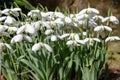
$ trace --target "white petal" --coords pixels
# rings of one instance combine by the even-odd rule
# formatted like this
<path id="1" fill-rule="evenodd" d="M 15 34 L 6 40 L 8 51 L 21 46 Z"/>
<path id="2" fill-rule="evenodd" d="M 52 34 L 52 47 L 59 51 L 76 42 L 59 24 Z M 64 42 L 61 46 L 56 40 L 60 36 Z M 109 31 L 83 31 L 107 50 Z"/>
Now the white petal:
<path id="1" fill-rule="evenodd" d="M 5 46 L 9 49 L 13 49 L 12 48 L 9 44 L 5 43 L 4 42 Z"/>
<path id="2" fill-rule="evenodd" d="M 27 26 L 25 28 L 25 32 L 27 32 L 31 34 L 34 34 L 35 33 L 35 29 L 32 25 L 28 24 L 24 25 Z"/>
<path id="3" fill-rule="evenodd" d="M 98 31 L 97 32 L 101 30 L 101 26 L 98 26 L 94 28 L 94 31 Z"/>
<path id="4" fill-rule="evenodd" d="M 97 38 L 91 38 L 94 40 L 98 42 L 101 42 L 101 40 Z"/>
<path id="5" fill-rule="evenodd" d="M 32 42 L 32 38 L 30 36 L 24 35 L 25 40 L 26 40 L 30 42 Z"/>
<path id="6" fill-rule="evenodd" d="M 53 50 L 49 45 L 44 43 L 44 47 L 50 52 L 53 52 Z"/>
<path id="7" fill-rule="evenodd" d="M 112 30 L 113 29 L 107 26 L 104 26 L 104 27 L 106 30 L 111 32 Z"/>
<path id="8" fill-rule="evenodd" d="M 9 16 L 8 15 L 4 23 L 7 24 L 14 24 L 16 21 L 13 17 Z"/>
<path id="9" fill-rule="evenodd" d="M 52 29 L 49 29 L 45 31 L 45 35 L 49 35 L 54 32 Z"/>
<path id="10" fill-rule="evenodd" d="M 27 26 L 24 25 L 22 26 L 17 30 L 17 34 L 20 34 L 24 32 L 25 31 L 25 27 Z"/>
<path id="11" fill-rule="evenodd" d="M 51 41 L 57 41 L 57 37 L 54 35 L 51 36 Z"/>
<path id="12" fill-rule="evenodd" d="M 41 44 L 39 43 L 37 43 L 32 46 L 32 51 L 37 51 L 41 49 Z"/>
<path id="13" fill-rule="evenodd" d="M 74 37 L 77 42 L 79 39 L 79 35 L 77 34 L 75 34 Z"/>
<path id="14" fill-rule="evenodd" d="M 68 24 L 72 22 L 71 18 L 69 17 L 65 17 L 65 22 Z"/>
<path id="15" fill-rule="evenodd" d="M 70 46 L 71 45 L 75 42 L 72 40 L 68 40 L 70 41 L 67 41 L 66 45 Z"/>
<path id="16" fill-rule="evenodd" d="M 0 17 L 0 21 L 3 21 L 8 17 L 4 16 L 2 17 Z"/>
<path id="17" fill-rule="evenodd" d="M 69 36 L 71 34 L 65 33 L 67 34 L 63 34 L 62 36 L 59 37 L 62 39 Z"/>

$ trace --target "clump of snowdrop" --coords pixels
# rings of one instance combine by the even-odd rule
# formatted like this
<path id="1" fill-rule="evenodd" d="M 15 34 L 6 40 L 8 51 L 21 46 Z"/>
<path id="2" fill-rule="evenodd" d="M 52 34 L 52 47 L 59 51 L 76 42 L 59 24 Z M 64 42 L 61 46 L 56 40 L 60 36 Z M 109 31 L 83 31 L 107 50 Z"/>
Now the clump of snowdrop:
<path id="1" fill-rule="evenodd" d="M 0 43 L 0 51 L 3 51 L 3 48 L 6 47 L 9 49 L 13 49 L 12 48 L 9 44 L 9 43 L 13 45 L 13 46 L 17 46 L 21 45 L 26 47 L 25 52 L 30 51 L 30 53 L 37 52 L 43 53 L 50 52 L 53 54 L 49 54 L 52 57 L 50 58 L 54 59 L 52 63 L 55 64 L 54 61 L 62 62 L 59 59 L 63 62 L 65 62 L 65 64 L 60 62 L 60 66 L 62 65 L 62 67 L 66 68 L 66 64 L 69 69 L 76 67 L 76 69 L 80 68 L 80 70 L 75 70 L 77 71 L 81 71 L 82 76 L 83 75 L 82 79 L 87 80 L 86 77 L 86 73 L 85 75 L 86 71 L 90 79 L 95 78 L 95 80 L 99 80 L 95 76 L 95 75 L 99 75 L 99 73 L 101 69 L 104 64 L 105 59 L 105 55 L 107 52 L 107 46 L 108 42 L 116 40 L 120 40 L 120 37 L 116 36 L 112 36 L 111 34 L 113 30 L 112 29 L 108 23 L 113 23 L 118 25 L 119 21 L 116 17 L 112 15 L 108 17 L 104 17 L 100 15 L 99 14 L 99 10 L 92 8 L 89 7 L 80 11 L 79 13 L 73 14 L 69 14 L 65 15 L 64 13 L 55 11 L 46 11 L 46 12 L 37 9 L 29 11 L 27 14 L 23 14 L 24 16 L 23 20 L 19 20 L 19 15 L 22 16 L 22 15 L 18 13 L 21 12 L 21 8 L 14 8 L 1 10 L 0 15 L 0 27 L 1 41 L 6 42 L 4 43 Z M 28 41 L 27 43 L 22 42 L 23 40 Z M 19 43 L 21 44 L 15 45 L 15 43 Z M 55 79 L 59 78 L 58 75 Z M 70 58 L 67 61 L 66 58 Z M 47 56 L 44 58 L 48 58 L 48 55 Z M 103 34 L 105 35 L 103 37 L 102 33 Z M 75 67 L 73 64 L 74 61 Z M 4 36 L 7 35 L 9 36 Z M 72 66 L 74 67 L 69 67 Z M 92 77 L 91 75 L 92 72 Z"/>

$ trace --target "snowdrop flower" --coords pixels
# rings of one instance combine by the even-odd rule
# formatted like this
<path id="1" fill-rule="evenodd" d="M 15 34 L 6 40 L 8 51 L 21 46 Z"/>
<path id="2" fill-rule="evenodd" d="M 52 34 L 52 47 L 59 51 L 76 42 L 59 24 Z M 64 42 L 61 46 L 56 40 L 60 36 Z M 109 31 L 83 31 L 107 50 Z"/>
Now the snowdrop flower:
<path id="1" fill-rule="evenodd" d="M 45 43 L 40 42 L 35 44 L 32 46 L 32 51 L 36 51 L 35 52 L 37 51 L 45 48 L 46 49 L 50 52 L 53 52 L 53 50 L 49 45 Z"/>
<path id="2" fill-rule="evenodd" d="M 26 24 L 22 26 L 17 30 L 17 34 L 20 34 L 24 32 L 25 31 L 27 33 L 34 34 L 35 33 L 35 29 L 32 25 L 27 23 L 28 24 Z"/>
<path id="3" fill-rule="evenodd" d="M 6 16 L 2 16 L 1 18 L 0 16 L 0 21 L 4 21 L 7 17 Z"/>
<path id="4" fill-rule="evenodd" d="M 13 33 L 17 31 L 18 28 L 14 27 L 8 27 L 8 30 L 6 30 L 10 33 Z"/>
<path id="5" fill-rule="evenodd" d="M 11 43 L 21 42 L 23 39 L 23 35 L 21 34 L 19 34 L 15 36 L 11 39 Z"/>
<path id="6" fill-rule="evenodd" d="M 6 47 L 9 49 L 13 49 L 12 48 L 9 44 L 5 43 L 0 43 L 0 51 L 3 51 L 3 48 Z"/>
<path id="7" fill-rule="evenodd" d="M 53 15 L 53 17 L 58 18 L 62 18 L 63 19 L 64 18 L 64 14 L 60 12 L 54 12 Z"/>
<path id="8" fill-rule="evenodd" d="M 57 36 L 53 35 L 51 37 L 51 41 L 57 41 Z"/>
<path id="9" fill-rule="evenodd" d="M 99 14 L 99 11 L 97 9 L 93 8 L 87 8 L 82 10 L 78 13 L 81 14 L 91 14 L 96 13 L 94 14 Z"/>
<path id="10" fill-rule="evenodd" d="M 71 47 L 80 46 L 80 44 L 76 43 L 78 42 L 74 40 L 70 40 L 66 42 L 66 46 L 67 45 Z"/>
<path id="11" fill-rule="evenodd" d="M 88 18 L 92 18 L 93 17 L 97 14 L 99 14 L 99 11 L 97 9 L 93 8 L 87 8 L 82 10 L 78 13 L 81 15 L 82 14 L 88 14 Z"/>
<path id="12" fill-rule="evenodd" d="M 29 42 L 32 42 L 32 38 L 30 36 L 26 35 L 24 35 L 24 39 Z"/>
<path id="13" fill-rule="evenodd" d="M 37 21 L 37 22 L 32 23 L 32 26 L 34 26 L 35 30 L 39 30 L 40 28 L 41 21 Z"/>
<path id="14" fill-rule="evenodd" d="M 99 15 L 95 15 L 92 19 L 96 21 L 97 20 L 98 20 L 102 21 L 104 18 L 104 17 Z"/>
<path id="15" fill-rule="evenodd" d="M 94 31 L 98 31 L 96 32 L 107 30 L 105 31 L 110 31 L 111 33 L 112 29 L 113 28 L 109 28 L 111 27 L 100 25 L 102 26 L 98 26 L 94 28 Z"/>
<path id="16" fill-rule="evenodd" d="M 53 33 L 54 31 L 52 29 L 48 29 L 45 31 L 45 35 L 49 35 Z"/>
<path id="17" fill-rule="evenodd" d="M 96 38 L 86 38 L 85 37 L 84 42 L 90 44 L 88 45 L 93 45 L 94 41 L 99 42 L 101 42 L 100 39 Z"/>
<path id="18" fill-rule="evenodd" d="M 5 9 L 0 12 L 3 14 L 8 15 L 10 10 L 11 9 Z"/>
<path id="19" fill-rule="evenodd" d="M 111 17 L 107 17 L 102 20 L 102 22 L 106 22 L 109 21 L 115 23 L 113 24 L 118 24 L 119 22 L 119 20 L 114 16 L 109 16 Z"/>
<path id="20" fill-rule="evenodd" d="M 8 15 L 11 14 L 14 16 L 18 17 L 19 15 L 19 11 L 21 11 L 21 8 L 15 8 L 11 9 L 6 9 L 2 10 L 2 14 Z"/>
<path id="21" fill-rule="evenodd" d="M 34 17 L 41 15 L 40 14 L 40 10 L 30 10 L 32 11 L 28 12 L 27 16 Z"/>
<path id="22" fill-rule="evenodd" d="M 13 17 L 9 16 L 8 15 L 4 23 L 7 24 L 12 24 L 16 23 L 16 21 Z"/>
<path id="23" fill-rule="evenodd" d="M 120 40 L 120 37 L 116 36 L 109 36 L 111 37 L 107 37 L 105 40 L 105 42 L 117 40 Z"/>
<path id="24" fill-rule="evenodd" d="M 19 34 L 15 36 L 11 39 L 11 43 L 15 43 L 20 42 L 24 39 L 28 41 L 28 42 L 32 42 L 32 41 L 31 37 L 28 36 L 23 34 Z"/>
<path id="25" fill-rule="evenodd" d="M 69 17 L 65 17 L 65 23 L 70 24 L 72 21 L 73 20 Z"/>
<path id="26" fill-rule="evenodd" d="M 5 31 L 7 28 L 8 27 L 4 25 L 0 25 L 0 33 L 5 32 Z"/>
<path id="27" fill-rule="evenodd" d="M 76 33 L 68 33 L 61 35 L 60 38 L 63 39 L 66 37 L 68 37 L 68 40 L 77 40 L 75 41 L 79 40 L 79 35 Z"/>

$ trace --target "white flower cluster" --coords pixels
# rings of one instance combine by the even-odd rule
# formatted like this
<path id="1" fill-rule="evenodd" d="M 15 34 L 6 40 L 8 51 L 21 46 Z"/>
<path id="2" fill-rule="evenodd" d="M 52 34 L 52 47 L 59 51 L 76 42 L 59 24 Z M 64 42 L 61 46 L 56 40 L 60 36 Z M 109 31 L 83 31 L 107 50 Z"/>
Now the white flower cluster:
<path id="1" fill-rule="evenodd" d="M 5 35 L 9 37 L 11 36 L 9 35 L 13 35 L 12 40 L 11 38 L 10 44 L 13 44 L 17 42 L 22 42 L 20 41 L 25 40 L 29 42 L 34 42 L 33 38 L 43 35 L 45 36 L 45 37 L 44 41 L 48 40 L 53 41 L 62 40 L 66 40 L 66 45 L 73 47 L 83 45 L 85 44 L 92 45 L 95 43 L 93 42 L 101 42 L 101 39 L 97 38 L 94 38 L 97 36 L 90 36 L 89 30 L 92 30 L 92 34 L 94 32 L 102 32 L 106 31 L 111 32 L 112 30 L 112 28 L 105 24 L 107 22 L 117 24 L 119 23 L 119 20 L 114 16 L 105 17 L 105 18 L 99 15 L 99 11 L 97 9 L 93 8 L 87 8 L 80 11 L 79 13 L 75 14 L 70 14 L 66 15 L 61 12 L 51 12 L 53 11 L 45 12 L 41 11 L 36 9 L 37 10 L 31 10 L 27 15 L 23 14 L 25 15 L 25 20 L 21 21 L 20 21 L 19 17 L 20 13 L 22 13 L 20 8 L 13 8 L 11 9 L 5 9 L 0 11 L 0 30 L 1 38 L 4 34 Z M 52 52 L 53 49 L 47 44 L 43 42 L 38 42 L 40 43 L 35 43 L 32 48 L 33 51 L 36 51 L 42 49 L 40 48 L 45 48 L 49 51 Z M 106 37 L 105 42 L 106 42 L 114 40 L 120 40 L 120 38 L 117 36 Z M 80 31 L 74 33 L 74 28 L 78 30 Z M 10 49 L 11 49 L 9 45 L 9 48 L 7 43 L 3 43 Z M 2 41 L 0 46 L 0 47 L 4 46 L 3 45 Z M 41 34 L 39 33 L 37 32 L 41 32 Z M 2 48 L 0 48 L 1 51 Z"/>

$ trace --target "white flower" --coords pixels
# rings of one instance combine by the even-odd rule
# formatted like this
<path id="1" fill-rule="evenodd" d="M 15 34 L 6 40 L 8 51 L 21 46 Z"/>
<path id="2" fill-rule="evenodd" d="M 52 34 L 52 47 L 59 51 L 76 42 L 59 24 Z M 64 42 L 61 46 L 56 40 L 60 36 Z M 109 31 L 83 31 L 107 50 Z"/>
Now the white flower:
<path id="1" fill-rule="evenodd" d="M 45 44 L 43 44 L 46 49 L 50 52 L 53 52 L 53 50 L 49 45 L 44 43 Z"/>
<path id="2" fill-rule="evenodd" d="M 35 17 L 40 15 L 40 10 L 31 10 L 30 13 L 29 11 L 27 15 L 31 17 Z"/>
<path id="3" fill-rule="evenodd" d="M 53 15 L 53 17 L 60 18 L 64 18 L 64 14 L 60 12 L 54 12 Z"/>
<path id="4" fill-rule="evenodd" d="M 12 48 L 9 44 L 5 43 L 0 43 L 0 51 L 4 50 L 3 49 L 3 47 L 7 47 L 8 49 L 12 49 Z"/>
<path id="5" fill-rule="evenodd" d="M 23 39 L 23 35 L 21 34 L 19 34 L 15 36 L 11 39 L 11 43 L 21 42 Z"/>
<path id="6" fill-rule="evenodd" d="M 109 16 L 111 17 L 107 17 L 102 20 L 102 22 L 106 22 L 109 21 L 115 23 L 113 24 L 118 24 L 119 22 L 119 20 L 114 16 Z"/>
<path id="7" fill-rule="evenodd" d="M 120 37 L 116 36 L 109 36 L 111 37 L 107 37 L 105 40 L 105 42 L 117 40 L 120 40 Z"/>
<path id="8" fill-rule="evenodd" d="M 78 13 L 81 14 L 87 14 L 85 13 L 89 14 L 96 13 L 94 14 L 99 14 L 99 11 L 97 9 L 93 8 L 87 8 L 82 10 Z"/>
<path id="9" fill-rule="evenodd" d="M 45 31 L 45 35 L 49 35 L 54 32 L 52 29 L 48 29 Z"/>
<path id="10" fill-rule="evenodd" d="M 53 52 L 53 50 L 49 45 L 45 43 L 40 42 L 35 44 L 32 46 L 32 51 L 36 51 L 35 52 L 42 49 L 43 48 L 44 50 L 44 48 L 48 50 L 49 52 Z"/>
<path id="11" fill-rule="evenodd" d="M 1 18 L 0 16 L 0 21 L 4 21 L 7 17 L 6 16 L 2 16 Z"/>
<path id="12" fill-rule="evenodd" d="M 7 24 L 12 24 L 16 23 L 16 21 L 13 17 L 9 16 L 8 15 L 4 23 Z"/>
<path id="13" fill-rule="evenodd" d="M 35 32 L 35 28 L 31 25 L 29 24 L 24 25 L 27 26 L 25 28 L 25 32 L 32 34 L 36 33 Z"/>
<path id="14" fill-rule="evenodd" d="M 9 33 L 13 33 L 17 31 L 18 28 L 14 27 L 8 27 L 8 31 Z"/>
<path id="15" fill-rule="evenodd" d="M 57 41 L 57 36 L 53 35 L 51 37 L 51 41 Z"/>
<path id="16" fill-rule="evenodd" d="M 26 24 L 22 26 L 17 30 L 17 34 L 20 34 L 24 32 L 25 30 L 26 33 L 35 34 L 35 27 L 32 27 L 34 26 L 30 24 Z"/>
<path id="17" fill-rule="evenodd" d="M 24 39 L 28 41 L 28 42 L 32 42 L 32 38 L 26 35 L 24 35 Z"/>
<path id="18" fill-rule="evenodd" d="M 98 26 L 94 28 L 94 31 L 98 31 L 96 32 L 107 30 L 105 31 L 110 31 L 111 33 L 112 29 L 113 28 L 109 28 L 111 27 L 100 25 L 102 26 Z"/>
<path id="19" fill-rule="evenodd" d="M 118 24 L 119 22 L 119 20 L 114 16 L 110 16 L 110 21 L 114 23 L 114 24 Z"/>
<path id="20" fill-rule="evenodd" d="M 73 20 L 69 17 L 65 17 L 65 23 L 70 24 L 72 21 Z"/>
<path id="21" fill-rule="evenodd" d="M 76 43 L 78 42 L 74 40 L 70 40 L 66 42 L 66 46 L 67 45 L 71 47 L 80 46 L 80 44 Z"/>
<path id="22" fill-rule="evenodd" d="M 7 28 L 6 29 L 5 25 L 0 25 L 0 33 L 4 32 Z"/>
<path id="23" fill-rule="evenodd" d="M 25 27 L 27 26 L 24 25 L 22 26 L 19 28 L 18 27 L 17 34 L 20 34 L 24 32 L 25 31 Z"/>
<path id="24" fill-rule="evenodd" d="M 99 42 L 101 42 L 100 39 L 96 38 L 86 38 L 85 37 L 84 42 L 90 44 L 88 45 L 93 45 L 94 41 Z"/>
<path id="25" fill-rule="evenodd" d="M 32 46 L 32 51 L 36 51 L 35 52 L 41 49 L 41 43 L 37 43 Z"/>

